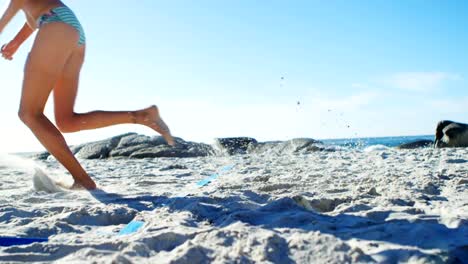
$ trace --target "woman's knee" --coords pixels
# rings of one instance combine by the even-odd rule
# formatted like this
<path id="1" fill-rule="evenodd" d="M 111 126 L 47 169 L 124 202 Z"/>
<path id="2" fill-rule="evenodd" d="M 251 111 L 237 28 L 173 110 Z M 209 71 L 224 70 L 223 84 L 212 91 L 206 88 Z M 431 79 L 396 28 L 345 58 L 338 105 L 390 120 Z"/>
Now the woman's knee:
<path id="1" fill-rule="evenodd" d="M 76 123 L 76 119 L 74 118 L 74 114 L 73 114 L 69 116 L 56 116 L 56 124 L 58 129 L 63 133 L 69 133 L 76 132 L 80 130 Z"/>
<path id="2" fill-rule="evenodd" d="M 18 116 L 21 121 L 28 126 L 30 126 L 34 124 L 40 119 L 43 114 L 42 112 L 34 111 L 28 109 L 22 108 L 20 108 L 18 112 Z"/>

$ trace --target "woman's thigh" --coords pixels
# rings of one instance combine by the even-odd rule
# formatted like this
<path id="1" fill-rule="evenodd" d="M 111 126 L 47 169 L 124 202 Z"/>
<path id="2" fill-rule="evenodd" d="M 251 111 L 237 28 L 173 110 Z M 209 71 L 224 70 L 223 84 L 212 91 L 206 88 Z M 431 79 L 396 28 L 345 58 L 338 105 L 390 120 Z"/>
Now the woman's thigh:
<path id="1" fill-rule="evenodd" d="M 63 23 L 52 23 L 42 26 L 37 35 L 32 48 L 25 65 L 23 86 L 21 98 L 20 113 L 36 114 L 42 112 L 52 89 L 63 70 L 65 64 L 74 49 L 77 47 L 79 36 L 76 30 L 72 27 Z"/>
<path id="2" fill-rule="evenodd" d="M 74 106 L 77 94 L 80 74 L 81 68 L 84 61 L 85 51 L 85 46 L 83 45 L 76 48 L 69 57 L 64 66 L 55 85 L 53 93 L 54 97 L 54 109 L 56 121 L 66 119 L 73 116 Z"/>

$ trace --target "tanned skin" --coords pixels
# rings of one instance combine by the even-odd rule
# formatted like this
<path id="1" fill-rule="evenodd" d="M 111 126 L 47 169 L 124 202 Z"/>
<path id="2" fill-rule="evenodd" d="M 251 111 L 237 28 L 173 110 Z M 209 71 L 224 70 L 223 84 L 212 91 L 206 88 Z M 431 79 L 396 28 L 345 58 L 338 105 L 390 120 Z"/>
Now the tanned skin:
<path id="1" fill-rule="evenodd" d="M 79 35 L 76 29 L 69 25 L 61 22 L 52 22 L 44 25 L 39 29 L 25 66 L 19 114 L 19 118 L 27 125 L 42 144 L 71 174 L 74 179 L 73 187 L 79 188 L 83 187 L 89 190 L 95 189 L 96 185 L 75 157 L 69 148 L 62 134 L 105 127 L 120 124 L 137 124 L 144 125 L 161 134 L 170 146 L 175 144 L 168 127 L 160 117 L 158 108 L 154 105 L 140 110 L 132 111 L 93 111 L 85 113 L 74 113 L 74 106 L 77 93 L 80 73 L 85 55 L 85 45 L 78 45 Z M 1 53 L 6 60 L 12 60 L 15 53 L 24 41 L 29 38 L 37 28 L 36 22 L 39 17 L 55 7 L 64 5 L 60 0 L 10 0 L 9 5 L 0 20 L 0 36 L 4 29 L 19 11 L 23 11 L 26 16 L 26 22 L 16 36 L 8 43 L 2 46 Z M 44 108 L 51 92 L 53 92 L 54 103 L 55 125 L 44 115 Z"/>

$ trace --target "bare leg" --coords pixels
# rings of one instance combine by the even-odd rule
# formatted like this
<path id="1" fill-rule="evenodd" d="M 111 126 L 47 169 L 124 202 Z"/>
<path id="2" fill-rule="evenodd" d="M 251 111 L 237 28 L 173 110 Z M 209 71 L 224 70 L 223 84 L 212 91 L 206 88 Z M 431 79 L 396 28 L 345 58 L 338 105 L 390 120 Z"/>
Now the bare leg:
<path id="1" fill-rule="evenodd" d="M 74 113 L 74 106 L 78 88 L 79 77 L 85 54 L 85 47 L 83 46 L 75 50 L 67 61 L 54 89 L 55 115 L 56 123 L 61 132 L 67 133 L 99 128 L 120 124 L 137 124 L 144 125 L 151 128 L 162 135 L 170 145 L 174 145 L 174 141 L 167 126 L 161 118 L 158 110 L 156 106 L 152 106 L 147 108 L 135 111 L 94 111 L 86 113 Z"/>
<path id="2" fill-rule="evenodd" d="M 60 132 L 47 118 L 43 113 L 44 107 L 54 84 L 57 80 L 65 64 L 73 49 L 77 47 L 78 37 L 76 30 L 66 24 L 60 23 L 51 23 L 43 26 L 39 31 L 25 67 L 23 86 L 19 114 L 21 119 L 32 131 L 37 138 L 44 146 L 72 175 L 76 183 L 81 185 L 88 189 L 92 189 L 97 188 L 95 184 L 73 155 Z"/>

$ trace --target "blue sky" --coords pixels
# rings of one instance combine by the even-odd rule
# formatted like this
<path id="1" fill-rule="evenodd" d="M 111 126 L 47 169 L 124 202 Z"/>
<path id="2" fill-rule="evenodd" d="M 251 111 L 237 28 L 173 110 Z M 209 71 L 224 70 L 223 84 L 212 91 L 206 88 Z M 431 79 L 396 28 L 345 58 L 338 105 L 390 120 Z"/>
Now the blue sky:
<path id="1" fill-rule="evenodd" d="M 249 136 L 262 140 L 282 140 L 296 137 L 335 138 L 432 134 L 438 121 L 445 118 L 468 123 L 468 62 L 467 58 L 468 36 L 466 32 L 468 1 L 428 1 L 416 0 L 372 1 L 252 1 L 248 0 L 226 1 L 211 0 L 191 1 L 157 1 L 153 0 L 127 1 L 117 0 L 83 1 L 65 1 L 80 18 L 87 35 L 87 55 L 76 105 L 76 111 L 137 109 L 154 103 L 160 106 L 163 115 L 175 135 L 191 141 L 208 142 L 214 137 Z M 7 151 L 42 150 L 32 134 L 17 119 L 23 63 L 33 41 L 27 41 L 13 62 L 0 61 L 0 70 L 2 95 L 0 109 L 5 119 L 0 144 Z M 152 136 L 152 131 L 143 127 L 123 125 L 114 127 L 65 135 L 70 145 L 132 131 Z M 1 44 L 9 40 L 23 24 L 23 15 L 19 14 L 0 38 Z M 51 101 L 46 112 L 52 118 Z M 4 7 L 8 1 L 0 0 Z"/>

